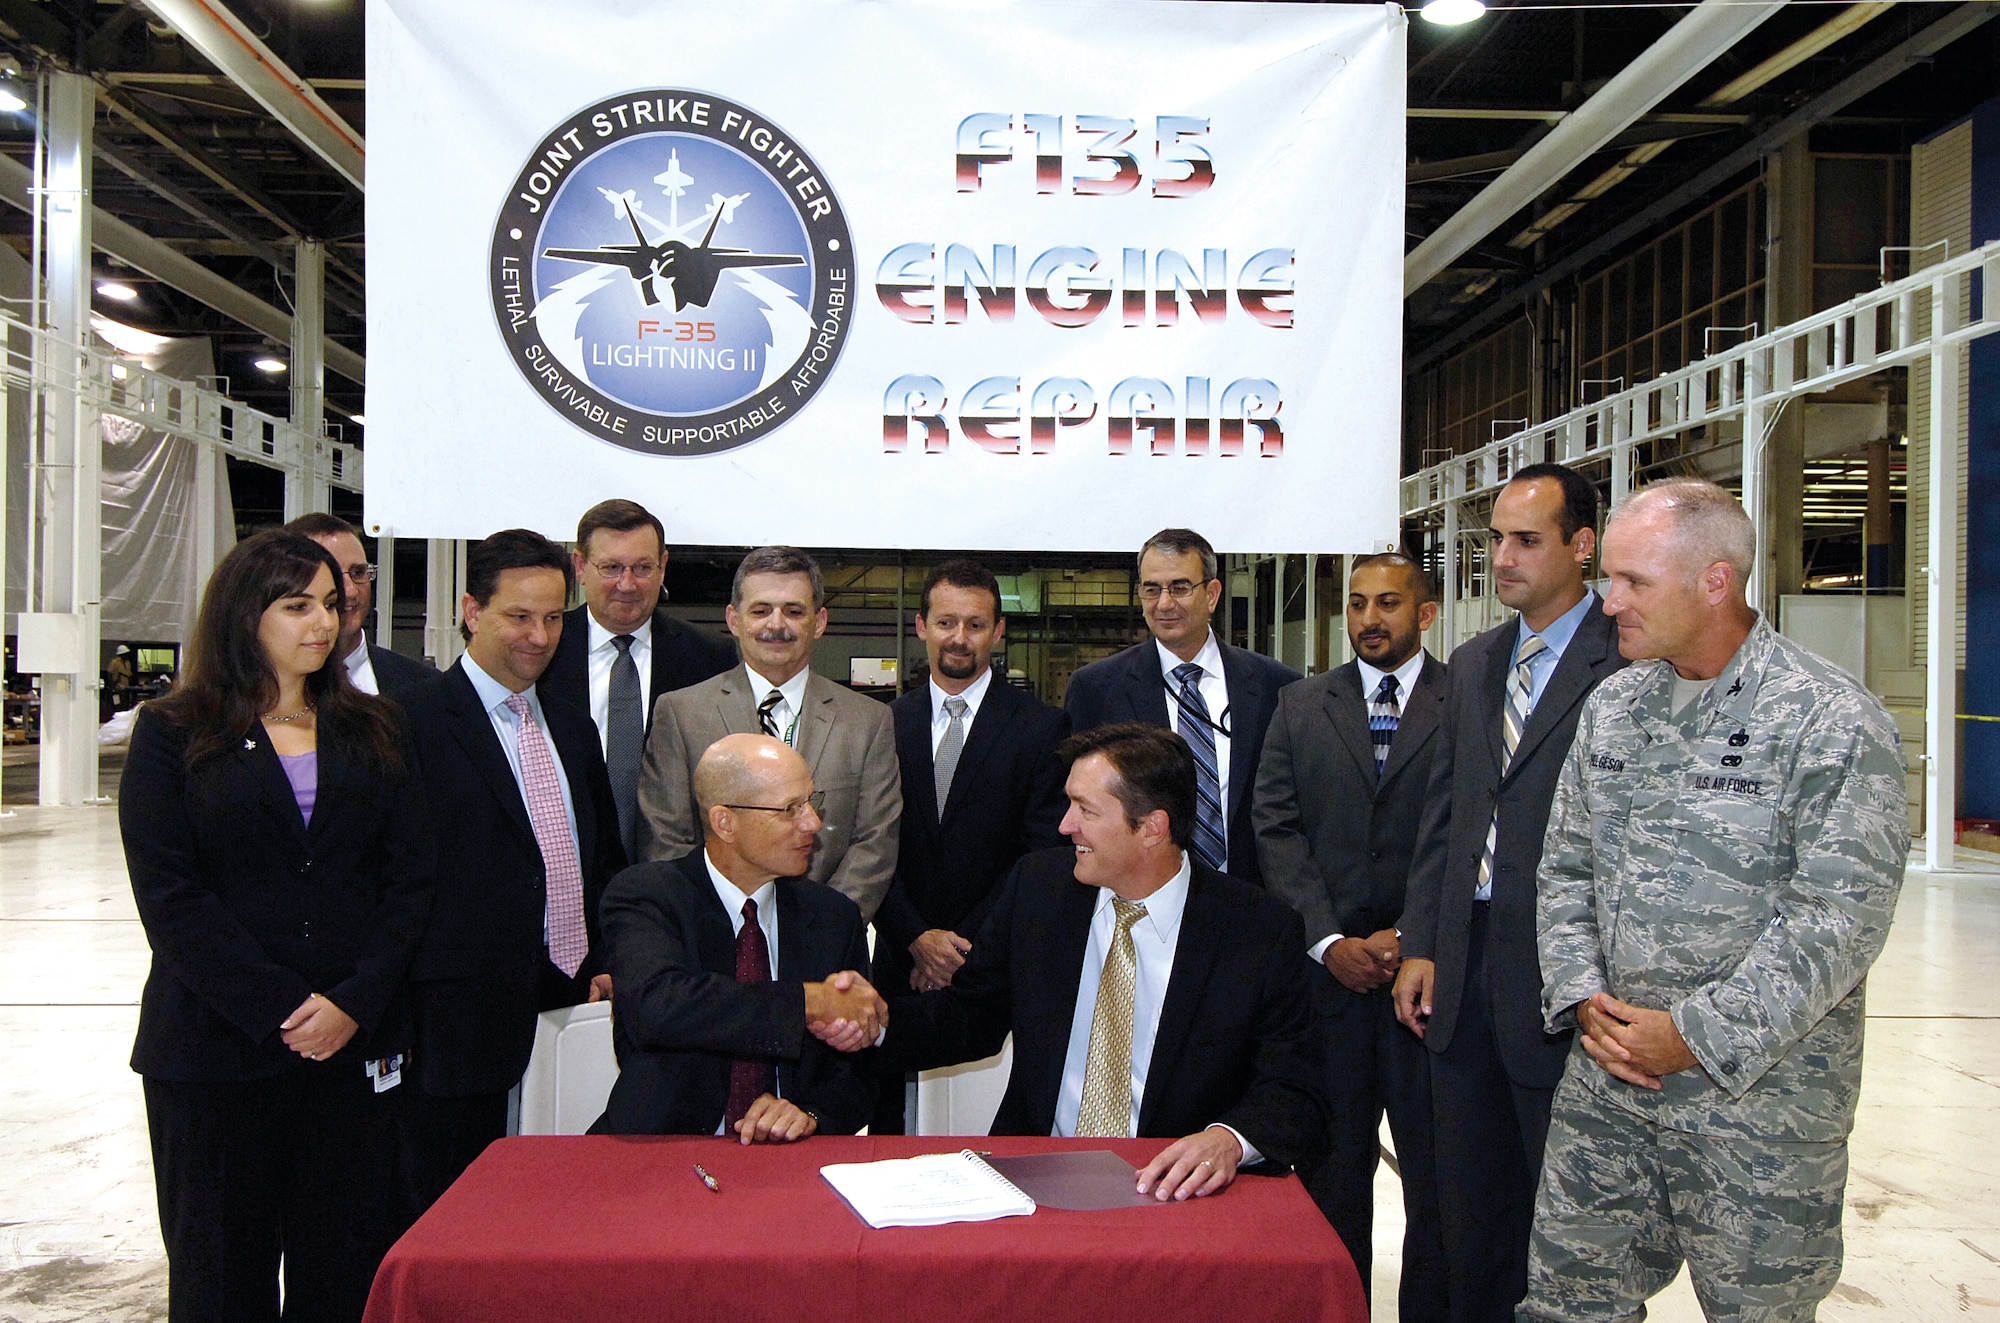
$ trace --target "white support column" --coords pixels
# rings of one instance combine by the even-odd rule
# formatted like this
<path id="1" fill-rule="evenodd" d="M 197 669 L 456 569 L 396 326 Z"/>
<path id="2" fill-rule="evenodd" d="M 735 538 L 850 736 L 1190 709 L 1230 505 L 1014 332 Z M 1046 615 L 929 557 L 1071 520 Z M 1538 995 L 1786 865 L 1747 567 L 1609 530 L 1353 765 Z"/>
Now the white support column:
<path id="1" fill-rule="evenodd" d="M 1751 354 L 1744 366 L 1744 405 L 1742 417 L 1741 501 L 1753 524 L 1755 550 L 1752 570 L 1745 587 L 1749 605 L 1772 617 L 1776 603 L 1770 599 L 1771 567 L 1768 455 L 1764 440 L 1767 416 L 1763 353 Z"/>
<path id="2" fill-rule="evenodd" d="M 1439 572 L 1440 611 L 1436 638 L 1439 644 L 1433 654 L 1445 661 L 1455 648 L 1459 569 L 1459 508 L 1456 500 L 1448 498 L 1444 504 L 1441 542 L 1442 556 Z"/>
<path id="3" fill-rule="evenodd" d="M 218 517 L 217 497 L 219 476 L 225 469 L 223 457 L 215 445 L 197 442 L 194 485 L 194 551 L 197 592 L 204 590 L 210 576 L 222 553 L 217 544 L 216 534 Z"/>
<path id="4" fill-rule="evenodd" d="M 395 537 L 385 529 L 377 538 L 377 577 L 375 585 L 376 645 L 393 650 L 394 603 L 395 595 Z"/>
<path id="5" fill-rule="evenodd" d="M 76 673 L 44 675 L 40 759 L 40 802 L 45 805 L 78 805 L 97 799 L 97 743 L 99 680 L 99 598 L 101 575 L 101 436 L 94 417 L 86 417 L 78 390 L 81 355 L 51 347 L 50 377 L 58 384 L 45 393 L 44 481 L 45 517 L 42 529 L 42 611 L 77 616 Z M 48 326 L 58 341 L 81 346 L 87 340 L 91 290 L 91 183 L 94 83 L 83 74 L 50 74 L 49 144 L 43 190 Z"/>
<path id="6" fill-rule="evenodd" d="M 1303 675 L 1313 674 L 1318 655 L 1319 627 L 1319 612 L 1317 586 L 1317 573 L 1319 557 L 1311 552 L 1305 555 L 1305 586 L 1304 603 L 1306 627 L 1304 631 L 1305 649 L 1303 664 L 1298 668 Z"/>
<path id="7" fill-rule="evenodd" d="M 306 512 L 328 511 L 331 499 L 323 473 L 324 427 L 324 247 L 319 241 L 300 240 L 295 247 L 295 299 L 288 369 L 291 380 L 291 419 L 306 435 L 300 470 L 286 469 L 285 513 L 288 520 Z"/>
<path id="8" fill-rule="evenodd" d="M 457 628 L 457 609 L 464 585 L 464 541 L 429 539 L 425 653 L 440 670 L 451 667 L 463 650 L 463 643 Z"/>
<path id="9" fill-rule="evenodd" d="M 1958 523 L 1956 478 L 1958 473 L 1961 345 L 1942 339 L 1959 321 L 1959 287 L 1956 279 L 1940 279 L 1932 285 L 1932 351 L 1930 355 L 1928 613 L 1928 653 L 1926 690 L 1925 867 L 1936 872 L 1954 867 L 1957 769 L 1957 650 L 1958 592 L 1957 557 L 1962 531 Z"/>

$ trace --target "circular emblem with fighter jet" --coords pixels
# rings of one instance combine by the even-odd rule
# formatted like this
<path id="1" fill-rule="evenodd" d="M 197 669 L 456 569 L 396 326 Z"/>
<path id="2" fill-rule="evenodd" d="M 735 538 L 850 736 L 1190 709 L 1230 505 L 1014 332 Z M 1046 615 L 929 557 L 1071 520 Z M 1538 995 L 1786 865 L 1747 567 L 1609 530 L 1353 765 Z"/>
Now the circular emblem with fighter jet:
<path id="1" fill-rule="evenodd" d="M 624 94 L 578 111 L 543 139 L 520 172 L 495 224 L 489 266 L 494 311 L 514 363 L 540 397 L 578 427 L 610 443 L 649 454 L 711 454 L 747 443 L 785 424 L 807 405 L 831 373 L 848 331 L 852 242 L 841 207 L 819 165 L 786 131 L 738 103 L 694 90 L 657 89 Z"/>

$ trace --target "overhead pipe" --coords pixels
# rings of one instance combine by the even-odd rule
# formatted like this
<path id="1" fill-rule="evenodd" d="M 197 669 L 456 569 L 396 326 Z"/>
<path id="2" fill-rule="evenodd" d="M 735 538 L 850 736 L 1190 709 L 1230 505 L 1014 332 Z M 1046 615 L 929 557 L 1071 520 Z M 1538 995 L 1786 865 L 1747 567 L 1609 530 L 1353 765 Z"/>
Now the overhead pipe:
<path id="1" fill-rule="evenodd" d="M 1406 256 L 1405 295 L 1410 296 L 1688 80 L 1783 6 L 1745 5 L 1732 0 L 1705 0 L 1579 107 Z"/>
<path id="2" fill-rule="evenodd" d="M 291 339 L 292 315 L 252 295 L 206 267 L 145 234 L 100 207 L 93 207 L 91 225 L 92 245 L 248 327 L 284 344 Z M 0 154 L 0 201 L 32 214 L 32 174 L 29 166 Z M 328 338 L 324 341 L 325 367 L 358 384 L 365 382 L 364 356 Z"/>
<path id="3" fill-rule="evenodd" d="M 302 79 L 272 53 L 234 14 L 216 0 L 144 0 L 145 4 L 250 97 L 359 190 L 364 185 L 364 139 Z"/>

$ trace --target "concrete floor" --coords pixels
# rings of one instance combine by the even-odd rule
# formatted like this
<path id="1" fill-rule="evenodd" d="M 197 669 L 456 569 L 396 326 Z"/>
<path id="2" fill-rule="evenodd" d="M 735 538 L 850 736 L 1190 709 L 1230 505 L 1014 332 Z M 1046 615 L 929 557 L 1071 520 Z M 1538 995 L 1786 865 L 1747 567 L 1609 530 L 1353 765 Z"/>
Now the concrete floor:
<path id="1" fill-rule="evenodd" d="M 54 809 L 14 806 L 0 822 L 0 1323 L 164 1319 L 164 1265 L 159 1242 L 139 1081 L 126 1065 L 149 954 L 127 885 L 114 808 Z M 1910 872 L 1887 950 L 1870 981 L 1866 1077 L 1852 1153 L 1845 1273 L 1820 1317 L 1833 1323 L 2000 1317 L 2000 1084 L 2000 865 L 1970 861 L 1953 874 Z M 1393 1320 L 1401 1220 L 1396 1180 L 1385 1168 L 1378 1184 L 1375 1320 Z M 1671 1323 L 1701 1316 L 1684 1278 L 1653 1302 L 1651 1318 Z"/>

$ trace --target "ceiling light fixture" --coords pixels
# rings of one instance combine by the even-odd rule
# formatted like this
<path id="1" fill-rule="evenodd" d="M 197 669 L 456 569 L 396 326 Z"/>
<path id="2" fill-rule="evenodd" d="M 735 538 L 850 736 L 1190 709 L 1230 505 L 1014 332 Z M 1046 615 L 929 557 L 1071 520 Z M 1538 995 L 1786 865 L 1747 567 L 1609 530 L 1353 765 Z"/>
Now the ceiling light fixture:
<path id="1" fill-rule="evenodd" d="M 366 423 L 364 415 L 358 413 L 350 415 L 353 422 L 357 425 L 365 427 Z"/>
<path id="2" fill-rule="evenodd" d="M 1457 26 L 1470 23 L 1481 17 L 1487 10 L 1483 0 L 1426 0 L 1420 11 L 1422 18 L 1431 23 L 1444 26 Z"/>
<path id="3" fill-rule="evenodd" d="M 0 113 L 16 113 L 28 109 L 27 91 L 18 74 L 11 66 L 0 72 Z"/>
<path id="4" fill-rule="evenodd" d="M 254 360 L 253 366 L 264 373 L 271 374 L 284 373 L 287 369 L 287 364 L 282 360 L 266 356 Z"/>
<path id="5" fill-rule="evenodd" d="M 129 302 L 138 299 L 138 291 L 129 285 L 114 281 L 99 281 L 95 287 L 98 294 L 109 299 L 122 302 Z"/>

